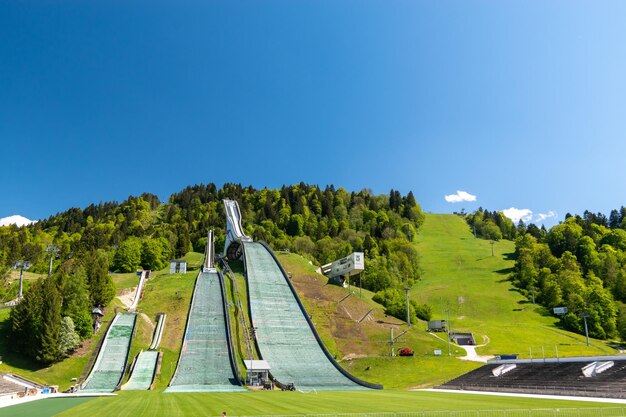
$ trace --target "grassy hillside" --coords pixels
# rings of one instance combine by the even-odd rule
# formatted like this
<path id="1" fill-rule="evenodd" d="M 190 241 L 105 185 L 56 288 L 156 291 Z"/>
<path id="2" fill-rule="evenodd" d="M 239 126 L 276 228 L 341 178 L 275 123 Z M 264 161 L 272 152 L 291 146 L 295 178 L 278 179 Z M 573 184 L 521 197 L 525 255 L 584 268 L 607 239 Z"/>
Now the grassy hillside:
<path id="1" fill-rule="evenodd" d="M 533 304 L 519 294 L 507 279 L 513 265 L 514 243 L 509 241 L 498 241 L 493 244 L 494 257 L 490 241 L 474 238 L 466 222 L 460 216 L 441 214 L 428 214 L 417 242 L 422 259 L 423 277 L 412 290 L 410 295 L 416 300 L 430 304 L 433 308 L 433 319 L 446 318 L 449 310 L 452 331 L 465 331 L 474 333 L 478 344 L 487 344 L 477 349 L 479 354 L 492 355 L 503 353 L 517 353 L 524 357 L 541 357 L 543 348 L 545 356 L 554 357 L 558 348 L 559 356 L 607 354 L 617 354 L 605 342 L 591 339 L 591 347 L 586 346 L 584 336 L 561 330 L 556 325 L 558 321 L 551 313 L 541 306 Z"/>
<path id="2" fill-rule="evenodd" d="M 447 343 L 443 340 L 435 338 L 424 331 L 426 324 L 421 322 L 409 328 L 405 322 L 384 314 L 384 308 L 371 300 L 373 293 L 366 290 L 361 291 L 357 288 L 345 288 L 329 284 L 327 278 L 316 273 L 315 268 L 303 258 L 295 254 L 278 253 L 278 260 L 292 276 L 292 281 L 302 300 L 304 305 L 324 343 L 341 365 L 356 376 L 367 381 L 383 384 L 385 388 L 429 387 L 443 382 L 479 366 L 477 363 L 461 361 L 455 358 L 466 353 L 462 350 L 453 350 L 452 356 L 434 356 L 434 350 L 446 350 Z M 391 357 L 391 349 L 390 338 L 392 333 L 396 340 L 393 346 L 395 351 L 400 347 L 410 347 L 417 354 L 413 357 Z"/>

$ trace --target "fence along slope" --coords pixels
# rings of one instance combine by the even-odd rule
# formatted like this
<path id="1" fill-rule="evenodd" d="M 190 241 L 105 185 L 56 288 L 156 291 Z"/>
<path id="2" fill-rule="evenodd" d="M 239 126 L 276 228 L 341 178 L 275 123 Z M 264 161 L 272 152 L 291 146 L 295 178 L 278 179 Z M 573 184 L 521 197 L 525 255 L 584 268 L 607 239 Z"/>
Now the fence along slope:
<path id="1" fill-rule="evenodd" d="M 113 392 L 122 379 L 128 358 L 131 338 L 133 333 L 136 319 L 136 315 L 129 313 L 118 313 L 115 317 L 113 322 L 105 336 L 105 339 L 91 372 L 82 386 L 81 391 L 86 392 Z"/>
<path id="2" fill-rule="evenodd" d="M 179 361 L 173 379 L 165 392 L 220 392 L 245 391 L 234 372 L 229 348 L 224 309 L 224 299 L 217 272 L 200 272 L 197 278 Z"/>
<path id="3" fill-rule="evenodd" d="M 262 357 L 269 363 L 272 376 L 283 384 L 293 383 L 297 390 L 355 390 L 369 388 L 381 389 L 382 386 L 362 381 L 351 375 L 337 364 L 326 349 L 314 328 L 285 273 L 267 245 L 256 242 L 244 242 L 244 249 L 248 283 L 250 314 L 256 333 L 256 341 Z"/>

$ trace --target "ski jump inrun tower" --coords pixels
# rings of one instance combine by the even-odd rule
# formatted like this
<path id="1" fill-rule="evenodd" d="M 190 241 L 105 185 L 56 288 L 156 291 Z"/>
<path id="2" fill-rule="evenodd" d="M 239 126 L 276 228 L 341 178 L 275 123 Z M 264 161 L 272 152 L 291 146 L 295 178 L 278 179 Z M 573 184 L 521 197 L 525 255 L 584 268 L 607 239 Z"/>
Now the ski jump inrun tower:
<path id="1" fill-rule="evenodd" d="M 223 200 L 226 214 L 226 235 L 224 249 L 224 255 L 227 259 L 232 260 L 240 258 L 243 253 L 243 249 L 242 242 L 253 242 L 252 238 L 245 235 L 241 224 L 241 213 L 237 201 L 233 200 Z"/>

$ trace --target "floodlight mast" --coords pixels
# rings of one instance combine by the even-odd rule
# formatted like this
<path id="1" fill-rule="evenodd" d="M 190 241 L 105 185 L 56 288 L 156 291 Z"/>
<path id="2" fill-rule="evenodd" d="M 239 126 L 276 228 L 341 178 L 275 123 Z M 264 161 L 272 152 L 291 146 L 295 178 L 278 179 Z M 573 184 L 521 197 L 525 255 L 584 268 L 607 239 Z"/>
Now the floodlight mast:
<path id="1" fill-rule="evenodd" d="M 58 252 L 60 248 L 56 245 L 48 245 L 45 250 L 45 251 L 50 253 L 50 257 L 48 273 L 48 279 L 51 275 L 52 269 L 53 259 Z"/>

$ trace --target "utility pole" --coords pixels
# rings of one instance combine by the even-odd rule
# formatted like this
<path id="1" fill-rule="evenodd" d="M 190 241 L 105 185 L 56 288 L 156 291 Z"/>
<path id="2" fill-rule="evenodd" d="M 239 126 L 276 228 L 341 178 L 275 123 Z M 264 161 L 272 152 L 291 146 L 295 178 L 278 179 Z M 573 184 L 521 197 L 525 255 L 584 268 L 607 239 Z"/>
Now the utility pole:
<path id="1" fill-rule="evenodd" d="M 590 345 L 589 338 L 587 321 L 586 319 L 591 316 L 586 312 L 585 312 L 581 313 L 581 315 L 582 319 L 583 317 L 585 330 L 586 341 L 586 345 L 589 347 Z"/>
<path id="2" fill-rule="evenodd" d="M 494 256 L 494 243 L 496 243 L 492 240 L 490 241 L 491 247 L 491 256 Z"/>
<path id="3" fill-rule="evenodd" d="M 446 325 L 447 329 L 448 349 L 448 356 L 451 356 L 451 352 L 450 335 L 450 309 L 449 302 L 448 300 L 447 307 L 447 321 Z"/>
<path id="4" fill-rule="evenodd" d="M 407 284 L 405 287 L 406 299 L 406 320 L 409 327 L 411 326 L 410 312 L 409 293 L 410 288 Z"/>

